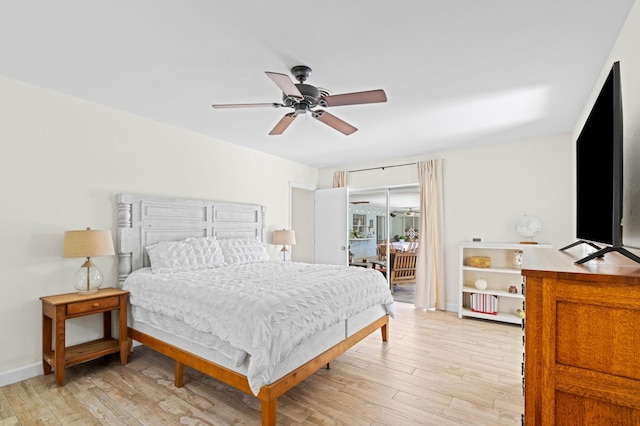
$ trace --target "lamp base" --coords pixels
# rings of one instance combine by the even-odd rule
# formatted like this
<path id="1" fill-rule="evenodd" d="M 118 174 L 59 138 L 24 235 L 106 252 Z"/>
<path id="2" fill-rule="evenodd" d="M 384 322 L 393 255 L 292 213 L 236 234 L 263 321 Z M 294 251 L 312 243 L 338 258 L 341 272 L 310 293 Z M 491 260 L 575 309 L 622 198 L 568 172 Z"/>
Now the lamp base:
<path id="1" fill-rule="evenodd" d="M 287 248 L 287 247 L 283 245 L 283 247 L 279 253 L 278 258 L 280 261 L 285 262 L 289 262 L 291 261 L 290 252 Z"/>
<path id="2" fill-rule="evenodd" d="M 74 274 L 72 282 L 79 295 L 89 295 L 97 293 L 103 282 L 103 274 L 89 258 L 87 260 L 78 271 Z"/>

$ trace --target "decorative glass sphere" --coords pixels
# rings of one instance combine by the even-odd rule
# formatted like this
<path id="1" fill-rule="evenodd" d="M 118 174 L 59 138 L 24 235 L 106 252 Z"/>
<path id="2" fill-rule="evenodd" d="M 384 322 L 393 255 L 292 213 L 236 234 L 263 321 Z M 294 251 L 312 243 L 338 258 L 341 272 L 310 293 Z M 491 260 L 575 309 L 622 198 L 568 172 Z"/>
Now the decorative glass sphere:
<path id="1" fill-rule="evenodd" d="M 542 223 L 540 219 L 535 216 L 531 215 L 524 215 L 519 218 L 516 226 L 516 230 L 519 235 L 525 238 L 532 239 L 539 234 L 542 228 Z"/>

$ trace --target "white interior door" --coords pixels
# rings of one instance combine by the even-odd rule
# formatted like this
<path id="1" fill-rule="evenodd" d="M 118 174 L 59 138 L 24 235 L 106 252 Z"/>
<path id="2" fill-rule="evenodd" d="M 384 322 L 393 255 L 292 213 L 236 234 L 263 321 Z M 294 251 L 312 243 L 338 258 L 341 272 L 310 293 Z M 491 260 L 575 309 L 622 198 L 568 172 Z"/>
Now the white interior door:
<path id="1" fill-rule="evenodd" d="M 315 191 L 315 204 L 314 208 L 315 224 L 314 234 L 315 236 L 314 245 L 315 263 L 324 264 L 348 265 L 348 230 L 347 226 L 348 196 L 347 188 L 320 189 Z"/>

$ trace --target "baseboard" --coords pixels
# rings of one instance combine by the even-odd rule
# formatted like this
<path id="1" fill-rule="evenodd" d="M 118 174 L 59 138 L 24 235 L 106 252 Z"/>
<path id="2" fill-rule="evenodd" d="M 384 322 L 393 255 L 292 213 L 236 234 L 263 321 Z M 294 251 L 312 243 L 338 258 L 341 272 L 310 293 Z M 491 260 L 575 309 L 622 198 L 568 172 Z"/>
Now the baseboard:
<path id="1" fill-rule="evenodd" d="M 0 373 L 0 387 L 15 383 L 38 376 L 43 374 L 43 369 L 42 364 L 43 363 L 39 362 L 12 370 Z"/>
<path id="2" fill-rule="evenodd" d="M 445 310 L 451 312 L 458 312 L 458 304 L 455 304 L 447 303 L 445 307 Z"/>

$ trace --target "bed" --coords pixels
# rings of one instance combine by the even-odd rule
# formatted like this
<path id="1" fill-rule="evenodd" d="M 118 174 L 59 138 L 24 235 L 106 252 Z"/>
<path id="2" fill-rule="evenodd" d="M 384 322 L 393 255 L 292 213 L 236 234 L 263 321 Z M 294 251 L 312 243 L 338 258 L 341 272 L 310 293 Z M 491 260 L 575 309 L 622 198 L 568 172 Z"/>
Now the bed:
<path id="1" fill-rule="evenodd" d="M 175 386 L 184 386 L 183 366 L 188 365 L 220 381 L 258 398 L 261 402 L 262 425 L 276 425 L 277 398 L 376 330 L 381 330 L 382 340 L 387 343 L 389 317 L 393 315 L 393 300 L 383 275 L 373 269 L 269 261 L 264 250 L 266 208 L 259 205 L 127 194 L 117 194 L 118 218 L 117 244 L 120 286 L 130 291 L 129 337 L 175 360 Z"/>

